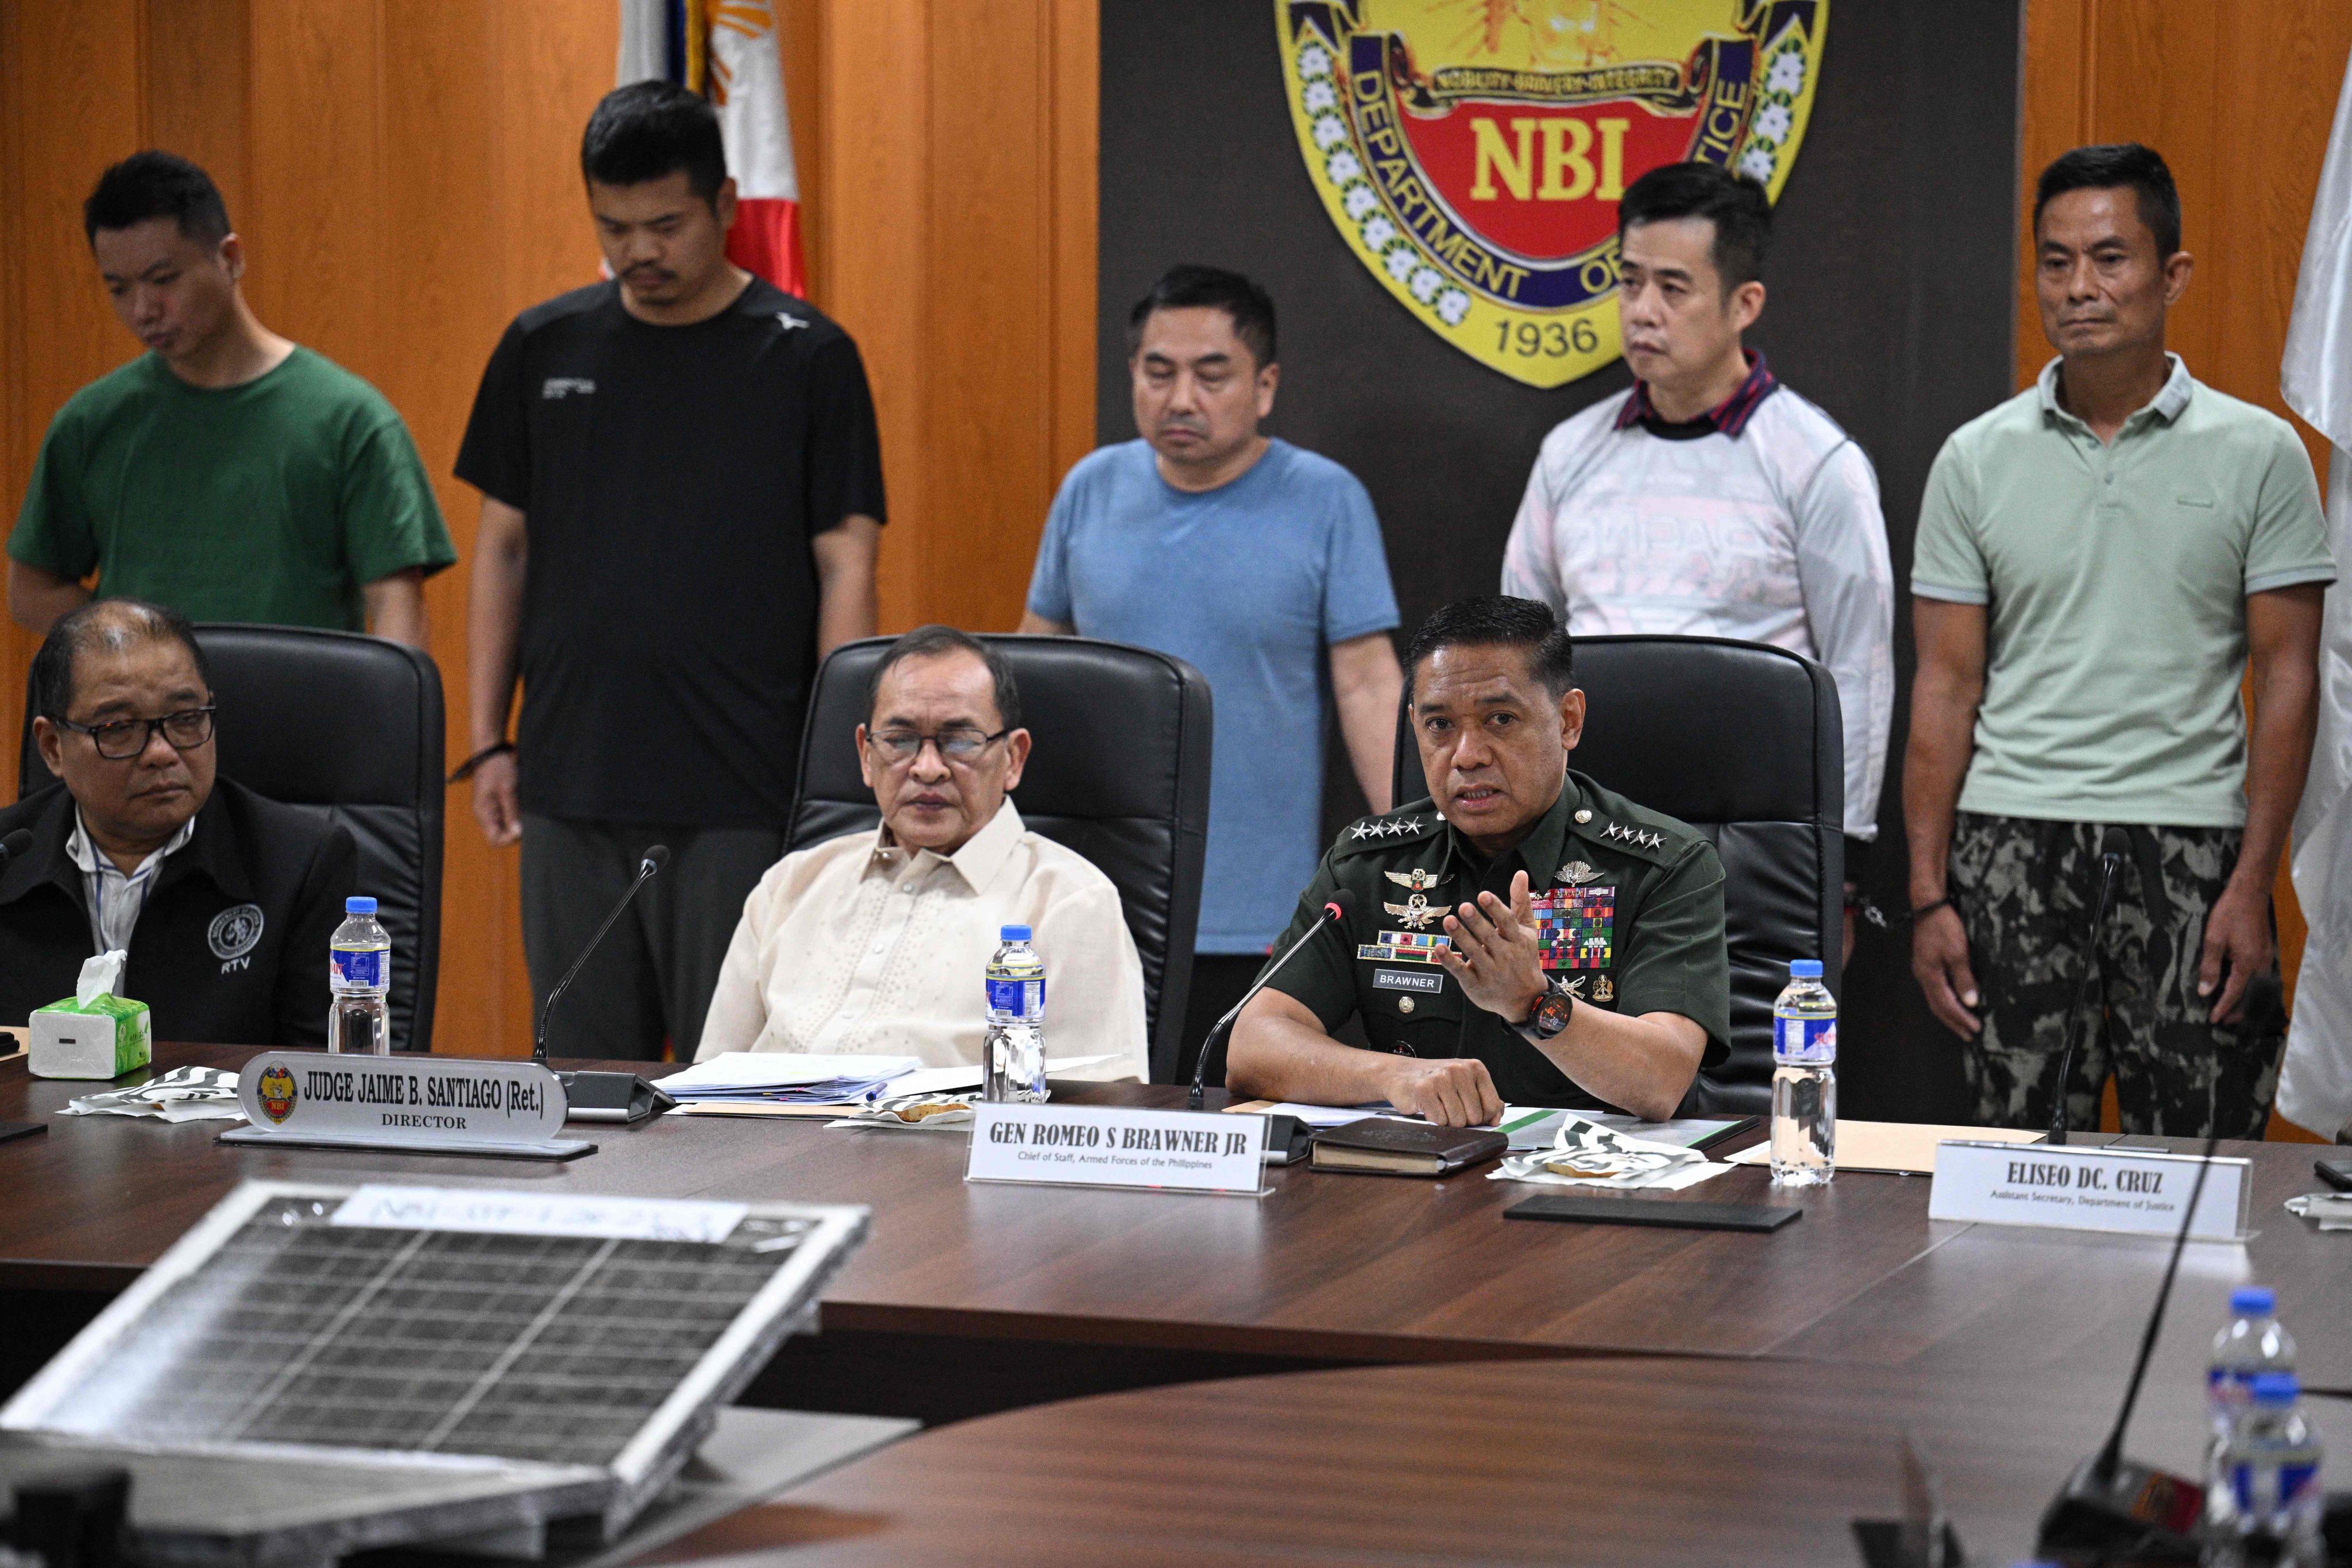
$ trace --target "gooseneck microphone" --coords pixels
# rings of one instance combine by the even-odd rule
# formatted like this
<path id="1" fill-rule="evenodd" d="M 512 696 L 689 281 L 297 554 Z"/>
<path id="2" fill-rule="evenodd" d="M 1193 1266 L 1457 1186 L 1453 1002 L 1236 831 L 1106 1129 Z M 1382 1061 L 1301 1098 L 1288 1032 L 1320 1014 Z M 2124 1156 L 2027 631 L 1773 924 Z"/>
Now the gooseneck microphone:
<path id="1" fill-rule="evenodd" d="M 2119 1412 L 2100 1450 L 2076 1468 L 2045 1511 L 2039 1528 L 2039 1550 L 2043 1552 L 2098 1552 L 2100 1561 L 2126 1555 L 2157 1562 L 2199 1562 L 2196 1532 L 2204 1502 L 2200 1482 L 2122 1458 L 2126 1432 L 2160 1332 L 2179 1265 L 2221 1135 L 2217 1106 L 2211 1131 L 2206 1139 L 2155 1303 L 2147 1322 Z M 2279 982 L 2263 974 L 2250 983 L 2244 994 L 2243 1030 L 2255 1039 L 2268 1041 L 2284 1029 L 2284 1008 Z"/>
<path id="2" fill-rule="evenodd" d="M 2129 836 L 2121 826 L 2106 826 L 2101 839 L 2099 891 L 2083 952 L 2083 972 L 2074 1004 L 2068 1019 L 2068 1028 L 2056 1081 L 2055 1102 L 2046 1142 L 2061 1147 L 2068 1143 L 2067 1084 L 2085 1026 L 2086 1007 L 2097 967 L 2097 944 L 2109 906 L 2116 873 L 2130 852 Z M 2160 889 L 2143 889 L 2143 897 L 2152 902 L 2160 895 Z"/>
<path id="3" fill-rule="evenodd" d="M 639 891 L 666 864 L 669 855 L 667 846 L 656 844 L 645 850 L 635 878 L 585 947 L 552 989 L 541 1011 L 532 1060 L 542 1067 L 548 1060 L 547 1036 L 549 1022 L 556 1004 L 589 958 Z"/>
<path id="4" fill-rule="evenodd" d="M 29 829 L 19 828 L 0 838 L 0 867 L 5 867 L 11 859 L 23 855 L 31 849 L 35 838 Z"/>
<path id="5" fill-rule="evenodd" d="M 1350 890 L 1339 889 L 1323 906 L 1322 913 L 1303 935 L 1261 974 L 1241 999 L 1218 1020 L 1203 1038 L 1188 1100 L 1188 1110 L 1202 1110 L 1206 1068 L 1220 1036 L 1229 1029 L 1239 1015 L 1290 959 L 1323 931 L 1336 923 L 1343 924 L 1356 911 L 1356 901 Z"/>
<path id="6" fill-rule="evenodd" d="M 556 1075 L 566 1092 L 568 1120 L 596 1121 L 632 1122 L 671 1110 L 678 1103 L 658 1087 L 631 1072 L 577 1070 Z M 659 872 L 670 856 L 666 845 L 655 845 L 646 849 L 629 886 L 578 957 L 550 993 L 541 1015 L 532 1059 L 543 1067 L 547 1061 L 548 1024 L 557 1002 L 643 886 Z"/>

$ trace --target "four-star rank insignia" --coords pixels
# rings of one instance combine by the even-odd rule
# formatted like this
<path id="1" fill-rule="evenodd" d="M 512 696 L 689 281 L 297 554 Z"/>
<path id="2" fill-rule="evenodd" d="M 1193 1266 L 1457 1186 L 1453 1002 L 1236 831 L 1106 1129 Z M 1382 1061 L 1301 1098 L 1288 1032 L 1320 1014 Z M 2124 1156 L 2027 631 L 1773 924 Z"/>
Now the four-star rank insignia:
<path id="1" fill-rule="evenodd" d="M 1412 892 L 1424 892 L 1450 879 L 1450 874 L 1433 873 L 1418 868 L 1403 872 L 1391 870 L 1383 872 L 1387 879 Z"/>
<path id="2" fill-rule="evenodd" d="M 1354 825 L 1349 831 L 1349 837 L 1355 840 L 1376 839 L 1395 837 L 1409 837 L 1419 833 L 1424 826 L 1424 820 L 1417 817 L 1403 820 L 1367 819 Z"/>
<path id="3" fill-rule="evenodd" d="M 1598 836 L 1602 839 L 1654 848 L 1663 847 L 1663 835 L 1654 831 L 1634 828 L 1621 823 L 1612 822 L 1603 828 Z"/>
<path id="4" fill-rule="evenodd" d="M 1397 919 L 1409 930 L 1422 930 L 1433 923 L 1446 911 L 1444 905 L 1430 905 L 1425 894 L 1414 891 L 1404 904 L 1384 903 L 1383 909 Z"/>

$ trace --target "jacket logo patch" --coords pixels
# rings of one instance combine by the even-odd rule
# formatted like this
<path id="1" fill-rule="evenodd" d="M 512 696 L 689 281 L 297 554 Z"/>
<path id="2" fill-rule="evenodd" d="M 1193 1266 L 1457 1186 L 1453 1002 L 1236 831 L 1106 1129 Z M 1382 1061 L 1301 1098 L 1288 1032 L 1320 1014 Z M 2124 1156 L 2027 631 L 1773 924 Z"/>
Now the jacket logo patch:
<path id="1" fill-rule="evenodd" d="M 1433 994 L 1442 993 L 1444 982 L 1442 974 L 1376 968 L 1370 980 L 1374 990 L 1411 992 Z"/>
<path id="2" fill-rule="evenodd" d="M 596 391 L 596 383 L 588 377 L 546 377 L 542 388 L 543 400 L 561 400 L 572 395 L 590 395 Z"/>
<path id="3" fill-rule="evenodd" d="M 215 957 L 226 963 L 247 957 L 258 943 L 265 927 L 265 912 L 256 904 L 247 903 L 223 910 L 210 923 L 206 935 L 209 947 Z"/>
<path id="4" fill-rule="evenodd" d="M 297 1098 L 296 1083 L 290 1072 L 282 1065 L 273 1065 L 258 1080 L 257 1090 L 261 1108 L 274 1123 L 282 1123 L 294 1109 Z"/>

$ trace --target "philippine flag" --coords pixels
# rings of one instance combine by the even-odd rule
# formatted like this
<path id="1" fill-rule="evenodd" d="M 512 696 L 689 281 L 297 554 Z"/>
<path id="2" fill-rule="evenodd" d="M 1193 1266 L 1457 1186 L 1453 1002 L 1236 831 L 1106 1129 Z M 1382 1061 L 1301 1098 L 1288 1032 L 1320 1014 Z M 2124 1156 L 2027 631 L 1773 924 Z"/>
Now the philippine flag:
<path id="1" fill-rule="evenodd" d="M 620 42 L 615 85 L 656 79 L 673 80 L 709 98 L 719 118 L 730 173 L 736 182 L 739 206 L 729 243 L 730 259 L 796 296 L 806 297 L 806 279 L 799 223 L 797 183 L 780 52 L 777 0 L 620 0 Z"/>

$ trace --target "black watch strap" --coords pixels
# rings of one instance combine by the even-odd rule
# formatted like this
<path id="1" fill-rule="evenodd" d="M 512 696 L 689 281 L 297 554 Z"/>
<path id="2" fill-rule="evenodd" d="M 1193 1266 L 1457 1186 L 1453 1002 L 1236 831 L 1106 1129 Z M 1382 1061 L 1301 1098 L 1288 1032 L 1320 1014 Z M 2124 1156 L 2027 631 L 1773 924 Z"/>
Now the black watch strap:
<path id="1" fill-rule="evenodd" d="M 1517 1026 L 1520 1031 L 1539 1040 L 1547 1040 L 1555 1037 L 1565 1029 L 1573 1011 L 1574 997 L 1556 977 L 1548 977 L 1546 990 L 1535 1002 L 1528 1017 Z"/>

